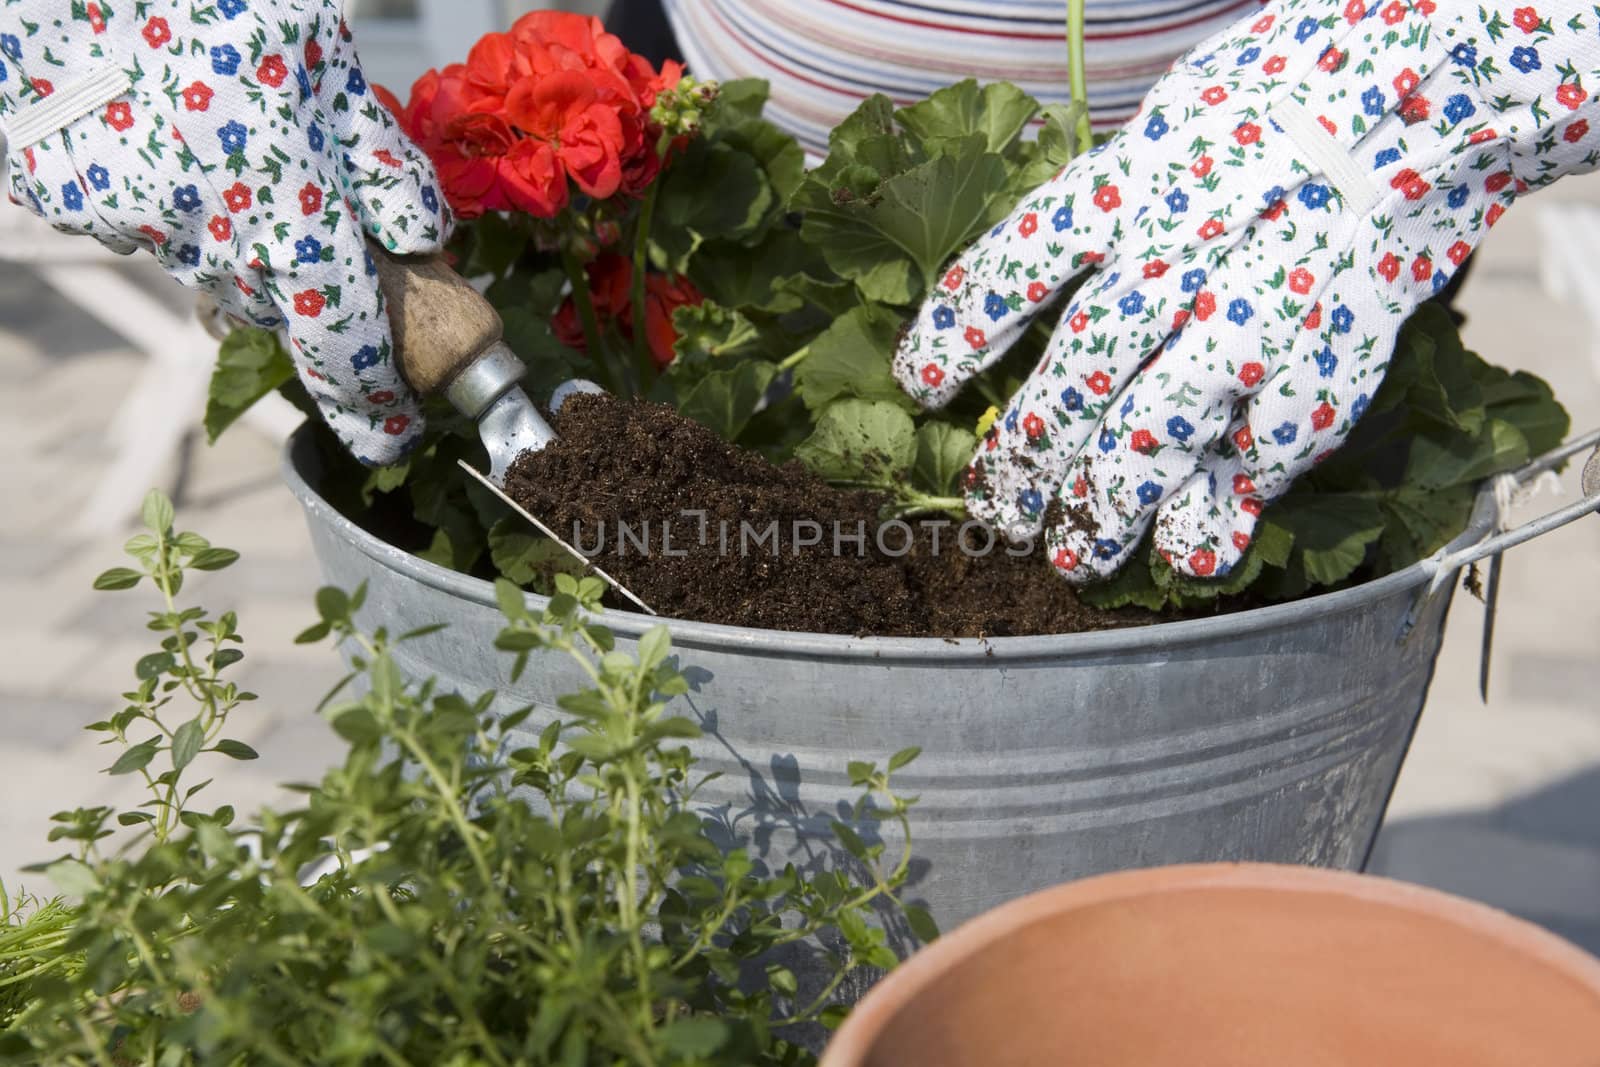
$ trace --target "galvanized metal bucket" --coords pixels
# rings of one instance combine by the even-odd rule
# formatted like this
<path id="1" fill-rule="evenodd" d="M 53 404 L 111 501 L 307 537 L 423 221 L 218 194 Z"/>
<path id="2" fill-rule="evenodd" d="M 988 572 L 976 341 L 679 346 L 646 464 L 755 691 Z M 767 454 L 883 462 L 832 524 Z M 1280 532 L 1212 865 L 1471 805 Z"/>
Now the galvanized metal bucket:
<path id="1" fill-rule="evenodd" d="M 1466 532 L 1435 558 L 1362 586 L 1286 604 L 1207 619 L 1096 633 L 961 641 L 798 634 L 689 622 L 671 623 L 674 645 L 694 684 L 678 710 L 702 723 L 706 736 L 691 746 L 706 769 L 725 772 L 700 794 L 722 837 L 772 865 L 826 863 L 828 828 L 854 798 L 846 764 L 920 744 L 924 753 L 898 777 L 898 788 L 921 799 L 914 810 L 915 884 L 908 897 L 925 900 L 945 930 L 1021 894 L 1103 871 L 1191 861 L 1252 860 L 1359 869 L 1365 863 L 1428 690 L 1458 569 L 1532 535 L 1533 525 L 1500 535 L 1496 494 L 1485 487 Z M 512 685 L 509 657 L 492 649 L 502 623 L 490 584 L 425 562 L 359 529 L 319 496 L 317 452 L 304 429 L 287 446 L 283 473 L 306 512 L 311 537 L 328 583 L 347 588 L 368 584 L 363 622 L 402 630 L 440 621 L 449 627 L 397 650 L 401 668 L 472 695 L 494 688 L 507 708 L 531 703 L 554 716 L 555 698 L 587 684 L 565 657 L 538 663 Z M 624 649 L 659 619 L 609 611 L 602 617 Z M 1569 521 L 1600 504 L 1593 498 L 1556 516 Z M 523 728 L 534 734 L 547 720 L 536 714 Z M 856 825 L 869 839 L 885 828 Z M 1549 467 L 1548 457 L 1517 477 Z"/>

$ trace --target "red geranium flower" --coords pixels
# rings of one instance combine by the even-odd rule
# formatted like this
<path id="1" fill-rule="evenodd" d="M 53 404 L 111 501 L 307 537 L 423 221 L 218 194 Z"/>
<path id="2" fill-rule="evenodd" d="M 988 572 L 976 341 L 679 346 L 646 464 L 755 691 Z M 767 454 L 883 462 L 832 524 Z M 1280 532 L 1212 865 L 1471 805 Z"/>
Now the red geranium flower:
<path id="1" fill-rule="evenodd" d="M 324 307 L 326 302 L 322 293 L 315 289 L 305 289 L 295 294 L 293 300 L 294 309 L 298 315 L 315 318 L 319 316 Z"/>
<path id="2" fill-rule="evenodd" d="M 158 16 L 149 19 L 142 31 L 142 35 L 150 48 L 158 48 L 171 41 L 172 37 L 169 26 L 166 20 Z"/>
<path id="3" fill-rule="evenodd" d="M 281 56 L 274 54 L 266 57 L 258 66 L 256 72 L 257 79 L 268 86 L 276 88 L 281 86 L 287 77 L 288 73 L 287 67 Z"/>

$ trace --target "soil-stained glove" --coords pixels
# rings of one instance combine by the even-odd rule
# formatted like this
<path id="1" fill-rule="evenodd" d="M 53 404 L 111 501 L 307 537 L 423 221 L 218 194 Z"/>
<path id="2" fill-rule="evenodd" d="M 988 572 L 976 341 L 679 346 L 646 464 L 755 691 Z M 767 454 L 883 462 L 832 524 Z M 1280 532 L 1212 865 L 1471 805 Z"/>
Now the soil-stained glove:
<path id="1" fill-rule="evenodd" d="M 1044 532 L 1053 563 L 1070 581 L 1089 581 L 1117 570 L 1154 520 L 1156 547 L 1183 574 L 1225 574 L 1248 548 L 1262 506 L 1343 442 L 1381 382 L 1403 319 L 1440 288 L 1518 193 L 1600 164 L 1600 14 L 1573 1 L 1503 12 L 1471 0 L 1275 0 L 1254 17 L 1196 48 L 1154 87 L 1138 117 L 1097 150 L 1074 161 L 950 267 L 908 331 L 894 362 L 900 384 L 925 406 L 937 407 L 1014 344 L 1039 308 L 1090 267 L 1098 268 L 1067 304 L 1041 363 L 985 438 L 964 478 L 970 511 L 1017 541 Z"/>
<path id="2" fill-rule="evenodd" d="M 436 252 L 449 234 L 450 220 L 429 161 L 405 137 L 367 85 L 335 0 L 224 0 L 200 6 L 174 0 L 0 0 L 0 110 L 11 168 L 11 197 L 62 230 L 92 235 L 114 250 L 150 249 L 173 278 L 211 295 L 230 314 L 265 327 L 286 326 L 301 379 L 340 439 L 367 464 L 399 459 L 421 437 L 421 415 L 392 358 L 390 328 L 364 235 L 399 253 Z"/>

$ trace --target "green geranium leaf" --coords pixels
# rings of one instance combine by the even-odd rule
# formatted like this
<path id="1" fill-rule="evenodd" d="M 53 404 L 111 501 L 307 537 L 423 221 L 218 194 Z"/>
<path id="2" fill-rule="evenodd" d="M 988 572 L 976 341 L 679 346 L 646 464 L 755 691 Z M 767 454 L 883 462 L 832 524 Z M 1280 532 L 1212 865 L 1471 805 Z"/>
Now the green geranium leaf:
<path id="1" fill-rule="evenodd" d="M 891 489 L 908 474 L 916 460 L 917 450 L 916 432 L 911 416 L 895 404 L 858 399 L 844 399 L 831 404 L 822 414 L 812 435 L 795 449 L 796 456 L 821 477 L 836 484 Z"/>
<path id="2" fill-rule="evenodd" d="M 900 315 L 880 305 L 861 305 L 845 314 L 811 342 L 808 353 L 795 370 L 795 389 L 808 408 L 817 412 L 839 397 L 853 397 L 894 403 L 914 412 L 915 405 L 899 386 L 891 372 L 891 358 L 903 320 Z"/>
<path id="3" fill-rule="evenodd" d="M 1526 438 L 1516 426 L 1503 420 L 1491 419 L 1483 431 L 1474 437 L 1419 435 L 1413 441 L 1404 482 L 1422 489 L 1439 489 L 1476 483 L 1492 474 L 1519 466 L 1531 458 Z"/>
<path id="4" fill-rule="evenodd" d="M 1368 547 L 1380 538 L 1385 528 L 1384 516 L 1376 500 L 1369 495 L 1330 493 L 1293 492 L 1271 508 L 1272 521 L 1293 534 L 1296 556 L 1304 567 L 1306 576 L 1316 584 L 1331 585 L 1348 578 L 1364 561 Z"/>
<path id="5" fill-rule="evenodd" d="M 756 360 L 748 360 L 707 374 L 692 386 L 680 399 L 679 410 L 681 414 L 707 426 L 729 441 L 736 440 L 748 424 L 777 374 L 776 365 Z"/>
<path id="6" fill-rule="evenodd" d="M 920 488 L 937 495 L 947 495 L 959 493 L 958 481 L 977 449 L 977 438 L 970 430 L 941 421 L 930 421 L 917 430 L 917 455 L 914 469 Z"/>
<path id="7" fill-rule="evenodd" d="M 487 541 L 492 562 L 501 575 L 520 586 L 544 586 L 555 572 L 581 575 L 585 569 L 555 542 L 540 534 L 520 516 L 513 515 L 500 519 L 488 530 Z"/>
<path id="8" fill-rule="evenodd" d="M 1385 569 L 1392 571 L 1402 569 L 1432 555 L 1460 534 L 1468 522 L 1476 496 L 1475 486 L 1456 485 L 1442 489 L 1405 486 L 1382 495 L 1381 504 L 1387 523 L 1381 544 Z"/>
<path id="9" fill-rule="evenodd" d="M 831 187 L 812 175 L 798 192 L 795 203 L 806 211 L 801 235 L 820 249 L 832 270 L 854 281 L 868 299 L 906 306 L 920 300 L 944 263 L 975 236 L 1009 210 L 1014 198 L 1008 190 L 1008 169 L 1002 157 L 985 151 L 983 135 L 973 135 L 944 155 L 882 180 L 876 187 L 862 192 L 860 180 L 871 172 L 858 168 L 842 172 L 839 185 Z"/>
<path id="10" fill-rule="evenodd" d="M 755 234 L 766 220 L 769 212 L 780 202 L 758 158 L 727 144 L 696 140 L 662 180 L 651 239 L 651 253 L 658 265 L 673 273 L 688 273 L 690 259 L 705 240 L 742 240 Z"/>
<path id="11" fill-rule="evenodd" d="M 938 91 L 921 102 L 900 110 L 896 116 L 902 126 L 921 140 L 931 152 L 939 152 L 947 146 L 955 147 L 974 134 L 982 134 L 987 152 L 1000 152 L 1012 143 L 1039 109 L 1038 102 L 1010 83 L 995 82 L 980 87 L 976 80 L 969 79 Z"/>
<path id="12" fill-rule="evenodd" d="M 230 333 L 220 346 L 217 364 L 211 379 L 203 423 L 208 439 L 212 443 L 247 410 L 265 395 L 294 378 L 294 366 L 274 332 L 256 328 L 244 328 Z"/>

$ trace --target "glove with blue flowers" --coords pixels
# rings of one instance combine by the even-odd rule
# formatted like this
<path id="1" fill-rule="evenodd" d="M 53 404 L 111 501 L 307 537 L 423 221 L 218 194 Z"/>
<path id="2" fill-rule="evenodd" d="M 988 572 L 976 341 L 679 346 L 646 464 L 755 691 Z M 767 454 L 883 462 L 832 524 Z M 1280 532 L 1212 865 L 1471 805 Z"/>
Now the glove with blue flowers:
<path id="1" fill-rule="evenodd" d="M 964 478 L 969 510 L 1016 541 L 1045 535 L 1055 568 L 1075 583 L 1104 577 L 1124 563 L 1153 522 L 1155 547 L 1181 573 L 1201 577 L 1226 573 L 1248 548 L 1261 507 L 1343 442 L 1381 382 L 1403 319 L 1442 286 L 1517 194 L 1600 164 L 1593 87 L 1600 83 L 1600 15 L 1572 1 L 1502 12 L 1470 0 L 1274 0 L 1258 14 L 1197 47 L 1153 88 L 1139 116 L 1099 149 L 1075 160 L 948 269 L 895 354 L 900 384 L 925 406 L 936 407 L 1005 352 L 1050 299 L 1096 266 L 1070 300 L 1038 367 L 986 436 Z"/>
<path id="2" fill-rule="evenodd" d="M 111 0 L 0 0 L 0 122 L 4 123 L 13 199 L 64 231 L 89 234 L 117 251 L 151 250 L 173 278 L 214 298 L 224 311 L 264 327 L 285 327 L 301 379 L 338 437 L 365 463 L 397 461 L 421 436 L 422 416 L 392 357 L 389 322 L 365 241 L 369 236 L 399 254 L 436 252 L 449 234 L 450 220 L 431 167 L 369 90 L 337 4 L 329 0 L 223 0 L 203 7 L 167 0 L 112 5 Z"/>

